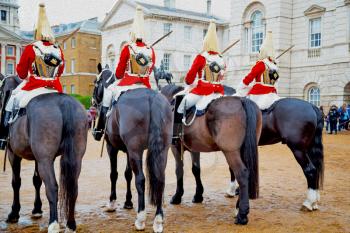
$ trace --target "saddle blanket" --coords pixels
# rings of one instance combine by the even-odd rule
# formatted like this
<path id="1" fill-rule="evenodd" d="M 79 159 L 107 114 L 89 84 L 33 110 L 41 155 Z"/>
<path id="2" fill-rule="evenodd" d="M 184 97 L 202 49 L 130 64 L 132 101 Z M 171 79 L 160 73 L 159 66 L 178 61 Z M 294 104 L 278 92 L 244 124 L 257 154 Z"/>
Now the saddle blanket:
<path id="1" fill-rule="evenodd" d="M 250 95 L 246 98 L 248 98 L 255 102 L 258 106 L 260 110 L 265 110 L 269 108 L 271 106 L 277 101 L 283 98 L 279 96 L 275 93 L 268 93 L 270 94 L 256 95 Z"/>

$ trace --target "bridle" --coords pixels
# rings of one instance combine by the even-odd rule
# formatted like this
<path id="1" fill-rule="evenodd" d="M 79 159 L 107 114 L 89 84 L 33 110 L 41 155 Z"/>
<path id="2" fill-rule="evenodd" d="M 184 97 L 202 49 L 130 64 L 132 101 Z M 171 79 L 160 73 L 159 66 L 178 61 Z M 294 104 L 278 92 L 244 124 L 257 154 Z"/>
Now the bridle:
<path id="1" fill-rule="evenodd" d="M 105 88 L 112 84 L 114 82 L 111 82 L 112 78 L 114 77 L 114 73 L 112 72 L 108 69 L 103 69 L 99 75 L 98 74 L 97 78 L 95 82 L 95 86 L 94 91 L 92 98 L 92 106 L 99 107 L 102 103 L 102 99 L 99 103 L 96 99 L 98 92 L 97 94 L 99 87 L 100 89 L 102 84 L 103 88 Z M 111 72 L 111 74 L 107 79 L 106 77 L 106 81 L 104 83 L 102 76 L 103 75 L 105 71 L 107 71 Z"/>

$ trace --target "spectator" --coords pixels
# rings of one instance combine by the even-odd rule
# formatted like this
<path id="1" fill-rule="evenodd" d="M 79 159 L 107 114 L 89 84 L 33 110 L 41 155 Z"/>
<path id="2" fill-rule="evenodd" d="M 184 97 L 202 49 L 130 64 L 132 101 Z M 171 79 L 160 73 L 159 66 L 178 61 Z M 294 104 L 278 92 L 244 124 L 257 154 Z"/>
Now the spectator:
<path id="1" fill-rule="evenodd" d="M 330 132 L 328 133 L 332 134 L 334 130 L 336 135 L 337 133 L 337 123 L 339 116 L 338 110 L 336 106 L 334 105 L 332 105 L 329 111 L 328 116 L 330 127 Z"/>
<path id="2" fill-rule="evenodd" d="M 348 129 L 349 117 L 350 119 L 346 106 L 345 102 L 339 109 L 339 125 L 338 130 L 341 131 L 342 129 L 346 129 L 346 130 Z"/>
<path id="3" fill-rule="evenodd" d="M 323 106 L 320 106 L 319 108 L 321 112 L 323 118 L 326 122 L 326 131 L 328 131 L 328 123 L 326 118 L 327 118 L 324 112 Z"/>

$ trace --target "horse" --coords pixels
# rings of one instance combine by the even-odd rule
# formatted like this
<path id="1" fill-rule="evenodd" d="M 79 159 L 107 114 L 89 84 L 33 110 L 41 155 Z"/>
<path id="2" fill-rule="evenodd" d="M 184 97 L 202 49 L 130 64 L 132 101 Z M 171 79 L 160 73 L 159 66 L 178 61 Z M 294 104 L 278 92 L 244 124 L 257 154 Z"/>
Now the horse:
<path id="1" fill-rule="evenodd" d="M 105 137 L 108 153 L 110 160 L 111 171 L 110 175 L 111 187 L 109 210 L 114 212 L 116 197 L 116 181 L 118 176 L 117 167 L 117 157 L 118 151 L 126 152 L 128 161 L 125 173 L 125 177 L 127 181 L 127 188 L 126 201 L 123 208 L 132 209 L 130 184 L 132 177 L 131 168 L 135 175 L 135 183 L 138 194 L 138 211 L 135 226 L 137 230 L 144 230 L 146 218 L 145 205 L 145 178 L 142 167 L 143 155 L 143 151 L 147 148 L 147 166 L 149 186 L 149 200 L 151 204 L 157 206 L 153 227 L 154 232 L 163 232 L 163 213 L 162 204 L 164 195 L 165 181 L 165 171 L 167 160 L 167 156 L 171 141 L 172 133 L 172 112 L 171 107 L 166 98 L 159 93 L 151 89 L 142 88 L 127 91 L 120 96 L 117 102 L 115 102 L 110 110 L 109 116 L 106 122 Z M 102 101 L 104 89 L 111 85 L 116 85 L 109 82 L 112 76 L 115 79 L 113 72 L 108 69 L 103 69 L 99 66 L 99 76 L 95 83 L 93 99 L 95 105 L 100 105 Z"/>
<path id="2" fill-rule="evenodd" d="M 261 112 L 255 103 L 248 99 L 244 98 L 230 96 L 221 98 L 215 100 L 209 105 L 205 114 L 196 118 L 191 125 L 183 126 L 182 134 L 179 138 L 186 148 L 192 151 L 201 152 L 206 152 L 223 151 L 229 166 L 234 172 L 241 187 L 238 199 L 236 205 L 236 217 L 235 224 L 239 224 L 244 225 L 248 223 L 249 203 L 249 198 L 253 199 L 258 198 L 259 193 L 258 156 L 258 151 L 257 144 L 261 133 L 262 119 Z M 161 93 L 166 96 L 170 103 L 176 94 L 183 90 L 183 88 L 175 85 L 169 85 L 162 88 Z M 175 120 L 178 117 L 176 108 L 175 110 Z M 175 155 L 176 161 L 180 160 Z"/>
<path id="3" fill-rule="evenodd" d="M 159 85 L 159 81 L 160 79 L 164 79 L 166 80 L 168 85 L 172 84 L 173 75 L 170 72 L 162 71 L 160 68 L 154 67 L 153 72 L 154 72 L 154 76 L 156 83 L 157 86 L 160 91 L 161 87 Z"/>
<path id="4" fill-rule="evenodd" d="M 301 208 L 311 211 L 317 210 L 320 197 L 318 189 L 322 188 L 324 173 L 324 157 L 322 139 L 322 133 L 324 120 L 321 111 L 314 105 L 302 100 L 293 98 L 283 98 L 274 104 L 267 110 L 262 112 L 263 120 L 261 136 L 259 142 L 259 146 L 263 146 L 275 144 L 281 142 L 289 147 L 303 171 L 307 181 L 308 189 L 309 193 Z M 176 192 L 171 201 L 172 204 L 180 204 L 182 196 L 184 192 L 183 183 L 183 163 L 179 152 L 182 144 L 175 144 L 172 148 L 176 161 L 176 173 L 178 180 Z M 192 201 L 200 204 L 203 200 L 203 188 L 200 175 L 200 168 L 199 153 L 191 152 L 192 160 L 192 169 L 196 182 L 196 193 Z M 235 177 L 234 172 L 230 168 L 231 180 L 230 186 L 227 192 L 227 197 L 234 197 L 237 193 L 238 188 L 235 182 Z M 311 197 L 311 202 L 307 200 Z M 309 190 L 316 190 L 316 193 L 313 191 Z"/>
<path id="5" fill-rule="evenodd" d="M 50 212 L 48 232 L 57 233 L 59 232 L 58 216 L 57 207 L 58 198 L 60 198 L 60 204 L 61 216 L 67 220 L 66 232 L 76 232 L 75 211 L 75 205 L 78 194 L 78 179 L 81 169 L 81 162 L 86 149 L 88 125 L 86 112 L 80 103 L 68 95 L 55 93 L 41 95 L 34 98 L 30 101 L 22 114 L 10 126 L 9 142 L 7 148 L 9 160 L 12 168 L 12 184 L 14 195 L 12 209 L 6 221 L 10 223 L 17 223 L 20 217 L 20 191 L 21 181 L 20 172 L 22 159 L 35 160 L 35 169 L 33 181 L 36 191 L 34 206 L 31 217 L 38 218 L 42 217 L 42 203 L 40 197 L 40 189 L 43 180 L 45 185 L 47 198 L 49 200 Z M 16 76 L 10 76 L 2 80 L 2 84 L 0 88 L 0 109 L 4 108 L 12 90 L 19 85 L 20 81 Z M 54 169 L 54 160 L 61 154 L 60 169 L 59 194 Z"/>

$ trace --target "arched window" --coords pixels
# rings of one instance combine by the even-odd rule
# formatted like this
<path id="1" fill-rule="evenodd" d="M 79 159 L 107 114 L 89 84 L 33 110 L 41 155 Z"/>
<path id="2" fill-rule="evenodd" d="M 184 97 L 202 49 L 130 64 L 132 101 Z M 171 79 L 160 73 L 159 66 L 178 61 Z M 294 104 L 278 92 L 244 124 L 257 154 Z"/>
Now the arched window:
<path id="1" fill-rule="evenodd" d="M 315 86 L 311 87 L 308 91 L 308 101 L 313 104 L 317 106 L 320 106 L 320 89 L 318 87 Z"/>
<path id="2" fill-rule="evenodd" d="M 263 42 L 265 31 L 265 26 L 263 23 L 263 16 L 261 11 L 258 10 L 254 12 L 251 17 L 251 52 L 255 53 L 259 52 L 260 47 Z"/>

